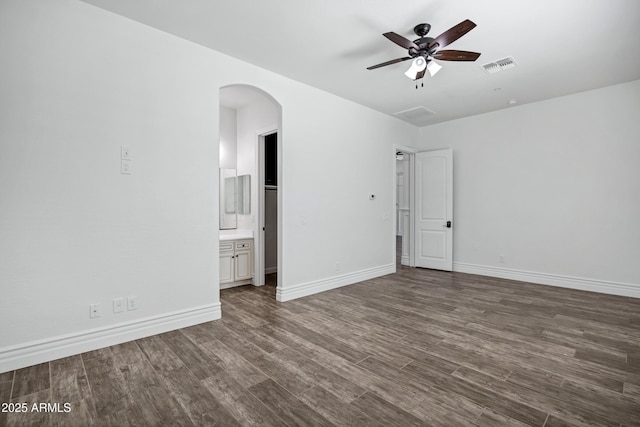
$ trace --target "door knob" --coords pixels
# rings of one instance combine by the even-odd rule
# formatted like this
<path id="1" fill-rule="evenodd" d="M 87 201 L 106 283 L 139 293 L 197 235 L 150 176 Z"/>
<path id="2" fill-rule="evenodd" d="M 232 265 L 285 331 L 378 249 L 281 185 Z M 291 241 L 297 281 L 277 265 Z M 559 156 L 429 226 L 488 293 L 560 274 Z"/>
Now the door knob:
<path id="1" fill-rule="evenodd" d="M 446 226 L 446 228 L 451 228 L 452 224 L 451 221 L 447 221 Z"/>

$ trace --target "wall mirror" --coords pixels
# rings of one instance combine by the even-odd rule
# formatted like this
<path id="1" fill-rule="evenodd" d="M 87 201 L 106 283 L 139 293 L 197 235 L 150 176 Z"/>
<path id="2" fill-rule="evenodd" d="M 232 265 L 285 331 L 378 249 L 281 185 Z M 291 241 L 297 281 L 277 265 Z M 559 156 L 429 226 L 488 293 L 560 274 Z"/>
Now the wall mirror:
<path id="1" fill-rule="evenodd" d="M 236 201 L 236 169 L 220 169 L 220 229 L 233 229 L 237 228 Z"/>
<path id="2" fill-rule="evenodd" d="M 220 169 L 220 230 L 232 229 L 236 229 L 238 224 L 237 215 L 240 214 L 245 215 L 251 213 L 251 179 L 250 175 L 246 175 L 236 176 L 236 169 Z"/>

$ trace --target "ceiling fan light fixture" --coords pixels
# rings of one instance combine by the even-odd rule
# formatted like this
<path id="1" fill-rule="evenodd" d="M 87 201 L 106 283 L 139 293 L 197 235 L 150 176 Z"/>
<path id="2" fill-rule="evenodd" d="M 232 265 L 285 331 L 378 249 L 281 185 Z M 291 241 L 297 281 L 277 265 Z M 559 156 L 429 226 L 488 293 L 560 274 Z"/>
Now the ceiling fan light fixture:
<path id="1" fill-rule="evenodd" d="M 431 77 L 435 76 L 436 73 L 443 67 L 434 61 L 430 61 L 427 66 L 427 70 L 429 71 Z"/>
<path id="2" fill-rule="evenodd" d="M 409 69 L 405 73 L 406 76 L 412 80 L 415 80 L 418 74 L 423 71 L 427 68 L 427 62 L 425 58 L 421 56 L 417 56 L 413 61 Z"/>
<path id="3" fill-rule="evenodd" d="M 412 60 L 412 66 L 404 73 L 408 78 L 414 80 L 422 79 L 428 70 L 432 78 L 442 67 L 431 60 L 434 59 L 445 61 L 475 61 L 482 54 L 475 52 L 456 50 L 440 50 L 457 40 L 477 26 L 472 20 L 466 19 L 434 38 L 426 37 L 432 25 L 425 23 L 419 24 L 414 27 L 414 32 L 419 38 L 412 41 L 401 35 L 394 32 L 383 33 L 384 37 L 399 46 L 407 50 L 408 55 L 368 67 L 368 71 L 405 61 Z M 506 68 L 513 66 L 511 61 L 500 62 L 496 67 Z"/>

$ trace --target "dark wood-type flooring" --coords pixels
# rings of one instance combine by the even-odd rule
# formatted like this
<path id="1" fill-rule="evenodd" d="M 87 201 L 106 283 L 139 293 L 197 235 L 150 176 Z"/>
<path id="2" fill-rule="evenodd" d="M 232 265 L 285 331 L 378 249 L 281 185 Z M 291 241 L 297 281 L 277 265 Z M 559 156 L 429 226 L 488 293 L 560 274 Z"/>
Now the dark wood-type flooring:
<path id="1" fill-rule="evenodd" d="M 273 286 L 232 288 L 221 292 L 223 319 L 6 373 L 0 374 L 0 402 L 71 403 L 71 413 L 0 413 L 0 425 L 138 425 L 303 426 L 307 425 L 380 426 L 640 426 L 640 300 L 470 275 L 400 267 L 398 273 L 286 303 L 275 302 Z"/>

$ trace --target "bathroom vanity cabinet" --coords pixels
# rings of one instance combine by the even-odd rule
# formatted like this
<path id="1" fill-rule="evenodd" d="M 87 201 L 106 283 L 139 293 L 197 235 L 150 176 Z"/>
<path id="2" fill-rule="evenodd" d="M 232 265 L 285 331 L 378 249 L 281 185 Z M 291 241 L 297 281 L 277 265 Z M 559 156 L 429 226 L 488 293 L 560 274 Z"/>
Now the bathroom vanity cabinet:
<path id="1" fill-rule="evenodd" d="M 239 239 L 237 240 L 221 240 L 219 253 L 220 261 L 220 289 L 223 289 L 252 283 L 253 274 L 253 239 Z"/>

